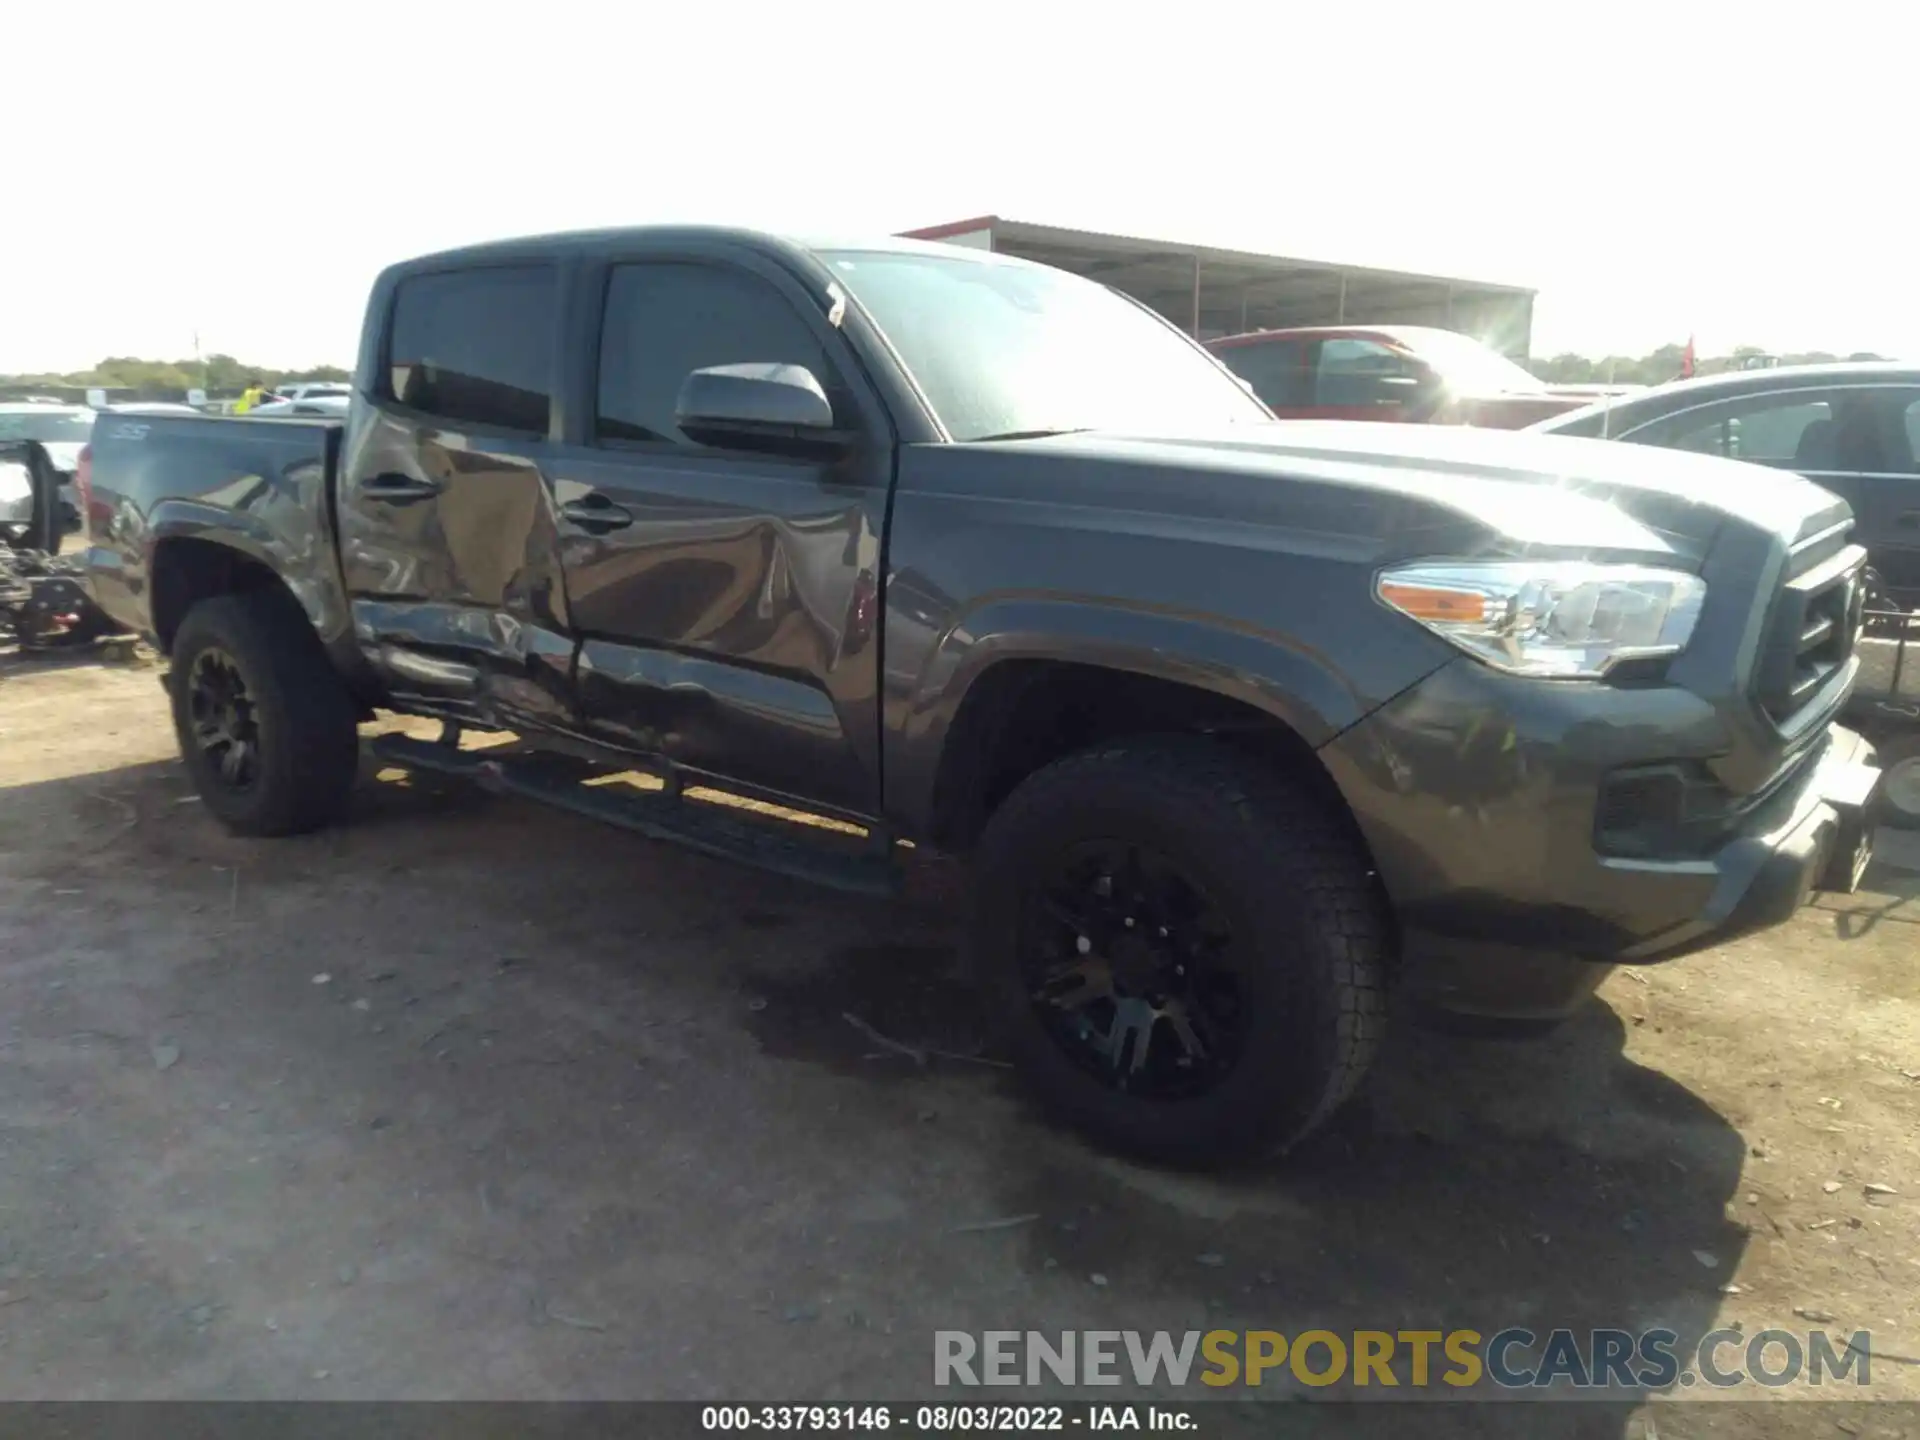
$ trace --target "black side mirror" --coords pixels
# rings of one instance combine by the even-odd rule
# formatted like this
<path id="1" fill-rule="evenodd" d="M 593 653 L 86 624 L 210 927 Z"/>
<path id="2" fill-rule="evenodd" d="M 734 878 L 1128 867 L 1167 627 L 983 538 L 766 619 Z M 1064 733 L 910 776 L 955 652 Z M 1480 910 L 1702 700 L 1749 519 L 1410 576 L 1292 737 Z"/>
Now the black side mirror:
<path id="1" fill-rule="evenodd" d="M 686 436 L 702 444 L 783 454 L 826 456 L 846 447 L 849 436 L 836 428 L 832 405 L 816 376 L 804 366 L 775 362 L 749 362 L 702 368 L 686 376 L 676 402 L 676 424 Z"/>

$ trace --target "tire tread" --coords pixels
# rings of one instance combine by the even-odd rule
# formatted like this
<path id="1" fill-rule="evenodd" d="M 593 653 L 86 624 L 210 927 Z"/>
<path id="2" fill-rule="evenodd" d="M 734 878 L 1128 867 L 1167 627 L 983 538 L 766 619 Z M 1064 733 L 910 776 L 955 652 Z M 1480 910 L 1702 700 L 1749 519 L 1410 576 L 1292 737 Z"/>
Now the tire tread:
<path id="1" fill-rule="evenodd" d="M 276 724 L 289 742 L 285 754 L 262 758 L 265 789 L 257 805 L 243 810 L 225 806 L 215 812 L 237 833 L 271 837 L 305 833 L 337 819 L 347 807 L 358 766 L 358 733 L 353 704 L 307 619 L 290 596 L 271 590 L 239 595 L 224 595 L 197 602 L 180 622 L 172 647 L 175 664 L 170 686 L 183 754 L 190 754 L 183 699 L 178 694 L 193 653 L 204 642 L 227 648 L 245 669 L 262 705 L 276 710 Z"/>
<path id="2" fill-rule="evenodd" d="M 1299 948 L 1320 971 L 1316 992 L 1329 998 L 1335 1046 L 1319 1094 L 1298 1118 L 1256 1148 L 1282 1153 L 1319 1128 L 1355 1093 L 1379 1052 L 1387 1025 L 1387 982 L 1394 937 L 1385 899 L 1357 837 L 1296 777 L 1202 736 L 1145 736 L 1103 744 L 1053 763 L 1022 782 L 990 819 L 982 841 L 984 849 L 1093 787 L 1118 781 L 1150 787 L 1168 805 L 1201 806 L 1230 825 L 1249 852 L 1301 901 L 1314 942 Z"/>

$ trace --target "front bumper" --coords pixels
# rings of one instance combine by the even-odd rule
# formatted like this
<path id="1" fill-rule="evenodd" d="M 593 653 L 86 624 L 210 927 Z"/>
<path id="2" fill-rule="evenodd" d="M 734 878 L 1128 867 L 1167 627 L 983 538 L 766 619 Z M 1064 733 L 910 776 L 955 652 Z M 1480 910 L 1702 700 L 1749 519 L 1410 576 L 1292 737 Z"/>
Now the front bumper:
<path id="1" fill-rule="evenodd" d="M 1872 829 L 1868 814 L 1879 777 L 1872 746 L 1860 735 L 1837 725 L 1830 728 L 1822 752 L 1811 761 L 1806 779 L 1794 787 L 1785 818 L 1765 832 L 1738 835 L 1712 859 L 1718 882 L 1705 910 L 1693 921 L 1675 931 L 1653 936 L 1617 957 L 1630 963 L 1670 959 L 1784 922 L 1817 891 L 1854 892 L 1871 857 Z"/>
<path id="2" fill-rule="evenodd" d="M 1333 742 L 1322 754 L 1356 815 L 1400 920 L 1405 982 L 1423 1004 L 1465 1015 L 1554 1019 L 1578 1007 L 1614 966 L 1670 959 L 1781 923 L 1817 890 L 1856 887 L 1870 848 L 1867 812 L 1876 779 L 1870 744 L 1851 731 L 1831 725 L 1781 763 L 1778 775 L 1757 797 L 1739 803 L 1725 833 L 1672 854 L 1606 855 L 1596 841 L 1596 815 L 1610 775 L 1658 760 L 1709 767 L 1726 745 L 1725 731 L 1709 704 L 1682 690 L 1529 683 L 1454 664 Z"/>

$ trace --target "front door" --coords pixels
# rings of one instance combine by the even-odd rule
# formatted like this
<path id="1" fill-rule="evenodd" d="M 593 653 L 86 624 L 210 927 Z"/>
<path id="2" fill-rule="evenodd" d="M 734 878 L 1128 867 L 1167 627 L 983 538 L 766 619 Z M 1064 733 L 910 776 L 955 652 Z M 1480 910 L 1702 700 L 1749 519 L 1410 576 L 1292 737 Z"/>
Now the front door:
<path id="1" fill-rule="evenodd" d="M 572 715 L 571 639 L 558 567 L 556 519 L 541 469 L 547 457 L 560 292 L 557 270 L 547 263 L 473 267 L 404 276 L 395 288 L 385 349 L 389 364 L 356 413 L 342 458 L 338 518 L 343 571 L 360 646 L 391 691 L 418 706 L 513 729 L 564 726 Z"/>
<path id="2" fill-rule="evenodd" d="M 1894 596 L 1907 608 L 1920 607 L 1920 473 L 1916 473 L 1915 438 L 1920 432 L 1920 390 L 1910 387 L 1858 384 L 1806 385 L 1697 406 L 1659 419 L 1621 438 L 1637 442 L 1690 450 L 1794 470 L 1846 499 L 1854 515 L 1853 539 L 1867 548 L 1870 562 Z"/>
<path id="3" fill-rule="evenodd" d="M 1806 469 L 1808 477 L 1846 498 L 1855 515 L 1854 539 L 1868 549 L 1869 559 L 1891 596 L 1907 609 L 1920 609 L 1920 475 L 1917 471 L 1915 437 L 1920 434 L 1920 389 L 1877 387 L 1844 392 L 1834 401 L 1834 445 L 1827 466 Z"/>
<path id="4" fill-rule="evenodd" d="M 831 302 L 767 260 L 722 249 L 641 251 L 582 282 L 599 299 L 597 376 L 554 467 L 566 587 L 581 644 L 577 690 L 583 728 L 596 738 L 809 804 L 865 816 L 880 810 L 877 727 L 879 565 L 892 450 L 886 420 L 826 312 Z M 849 456 L 832 462 L 710 448 L 686 437 L 674 422 L 679 389 L 694 369 L 741 362 L 785 362 L 812 370 L 834 403 L 837 424 L 865 437 Z"/>

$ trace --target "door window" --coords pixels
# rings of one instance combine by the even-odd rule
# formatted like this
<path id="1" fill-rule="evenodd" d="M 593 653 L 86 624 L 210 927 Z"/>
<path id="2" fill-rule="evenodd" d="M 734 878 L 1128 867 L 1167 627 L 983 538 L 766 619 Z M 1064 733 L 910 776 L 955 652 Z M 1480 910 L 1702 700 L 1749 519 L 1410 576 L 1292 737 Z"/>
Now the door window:
<path id="1" fill-rule="evenodd" d="M 412 409 L 449 420 L 545 435 L 549 425 L 558 280 L 551 265 L 485 267 L 408 277 L 397 286 L 388 343 L 389 384 L 392 398 Z"/>
<path id="2" fill-rule="evenodd" d="M 697 447 L 675 424 L 677 401 L 683 382 L 695 370 L 723 364 L 773 362 L 805 366 L 821 383 L 839 414 L 847 410 L 845 397 L 836 394 L 835 376 L 821 345 L 798 313 L 771 283 L 745 271 L 695 263 L 662 262 L 619 265 L 610 274 L 602 328 L 595 436 L 602 442 L 669 443 Z"/>
<path id="3" fill-rule="evenodd" d="M 1228 346 L 1216 352 L 1219 359 L 1251 385 L 1257 397 L 1273 409 L 1296 409 L 1312 405 L 1311 375 L 1307 371 L 1303 344 L 1290 340 Z"/>
<path id="4" fill-rule="evenodd" d="M 1809 472 L 1867 473 L 1909 470 L 1913 451 L 1909 427 L 1900 423 L 1887 391 L 1857 387 L 1823 392 L 1801 390 L 1740 399 L 1684 412 L 1655 422 L 1624 438 L 1634 441 Z"/>
<path id="5" fill-rule="evenodd" d="M 1795 395 L 1776 398 L 1772 404 L 1716 407 L 1711 415 L 1690 414 L 1666 433 L 1668 437 L 1647 442 L 1695 452 L 1776 465 L 1818 469 L 1829 468 L 1834 448 L 1832 405 L 1827 401 Z"/>
<path id="6" fill-rule="evenodd" d="M 1317 405 L 1328 408 L 1369 408 L 1403 401 L 1409 397 L 1403 389 L 1391 383 L 1394 379 L 1412 374 L 1404 355 L 1379 341 L 1356 338 L 1330 338 L 1321 343 L 1317 375 Z"/>

